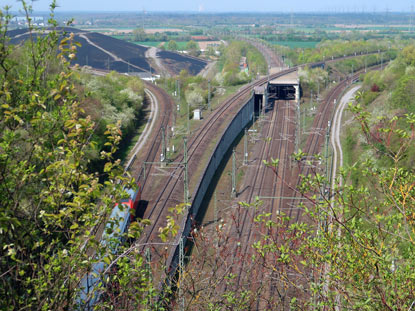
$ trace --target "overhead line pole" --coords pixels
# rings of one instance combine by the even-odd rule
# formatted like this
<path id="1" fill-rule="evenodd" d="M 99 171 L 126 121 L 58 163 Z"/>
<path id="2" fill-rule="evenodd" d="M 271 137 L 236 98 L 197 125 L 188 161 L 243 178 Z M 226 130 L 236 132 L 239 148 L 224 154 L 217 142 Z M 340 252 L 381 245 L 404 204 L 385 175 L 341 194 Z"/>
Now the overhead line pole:
<path id="1" fill-rule="evenodd" d="M 248 159 L 248 139 L 247 134 L 248 136 L 248 132 L 247 128 L 245 128 L 244 139 L 244 165 L 247 165 Z"/>
<path id="2" fill-rule="evenodd" d="M 165 135 L 165 129 L 163 126 L 161 130 L 162 138 L 162 147 L 161 162 L 163 162 L 167 160 L 166 142 Z"/>
<path id="3" fill-rule="evenodd" d="M 232 198 L 235 198 L 236 196 L 236 153 L 235 149 L 233 149 L 232 154 Z"/>
<path id="4" fill-rule="evenodd" d="M 212 81 L 208 80 L 208 107 L 209 111 L 212 111 L 211 106 L 211 82 Z"/>
<path id="5" fill-rule="evenodd" d="M 184 140 L 184 181 L 184 202 L 187 204 L 189 200 L 189 196 L 188 177 L 188 158 L 187 141 L 187 137 L 185 137 Z"/>
<path id="6" fill-rule="evenodd" d="M 183 274 L 184 268 L 184 238 L 181 238 L 179 244 L 179 290 L 180 310 L 184 311 L 185 307 L 185 299 L 182 288 L 183 279 L 184 273 Z"/>

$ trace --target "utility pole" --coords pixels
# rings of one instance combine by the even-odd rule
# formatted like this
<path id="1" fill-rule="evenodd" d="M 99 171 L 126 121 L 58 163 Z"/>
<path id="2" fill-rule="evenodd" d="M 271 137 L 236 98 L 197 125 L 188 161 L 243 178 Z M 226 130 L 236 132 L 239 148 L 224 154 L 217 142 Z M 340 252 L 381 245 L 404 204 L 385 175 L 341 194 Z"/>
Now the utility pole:
<path id="1" fill-rule="evenodd" d="M 218 217 L 217 200 L 217 194 L 215 189 L 214 194 L 214 223 L 217 227 L 218 225 Z M 217 234 L 216 237 L 216 256 L 219 257 L 219 234 Z"/>
<path id="2" fill-rule="evenodd" d="M 233 149 L 232 154 L 232 198 L 236 198 L 236 154 L 235 149 Z"/>
<path id="3" fill-rule="evenodd" d="M 302 127 L 302 134 L 304 134 L 306 129 L 306 108 L 303 109 L 303 115 L 302 113 L 303 118 Z"/>
<path id="4" fill-rule="evenodd" d="M 161 130 L 162 138 L 162 147 L 161 162 L 162 162 L 166 161 L 167 157 L 166 146 L 165 133 L 165 129 L 163 126 Z"/>
<path id="5" fill-rule="evenodd" d="M 209 111 L 212 111 L 211 106 L 211 82 L 212 81 L 208 80 L 208 107 Z"/>
<path id="6" fill-rule="evenodd" d="M 247 165 L 248 159 L 248 133 L 247 128 L 245 128 L 244 137 L 244 165 Z"/>
<path id="7" fill-rule="evenodd" d="M 354 66 L 352 63 L 352 72 L 350 84 L 352 84 L 353 80 Z"/>
<path id="8" fill-rule="evenodd" d="M 300 103 L 298 99 L 297 104 L 297 109 L 296 113 L 297 117 L 297 133 L 295 141 L 295 152 L 298 152 L 300 143 L 301 135 L 301 127 L 300 110 Z"/>
<path id="9" fill-rule="evenodd" d="M 151 255 L 150 248 L 146 248 L 145 252 L 146 264 L 147 276 L 149 284 L 149 285 L 152 284 L 152 280 L 151 265 Z M 147 304 L 149 308 L 151 305 L 151 289 L 149 289 L 148 294 L 148 299 Z M 151 286 L 148 287 L 151 288 Z"/>
<path id="10" fill-rule="evenodd" d="M 261 112 L 262 117 L 265 113 L 265 107 L 268 103 L 268 87 L 269 83 L 267 83 L 265 88 L 264 95 L 264 100 L 261 111 Z M 269 75 L 268 78 L 269 80 Z"/>
<path id="11" fill-rule="evenodd" d="M 329 139 L 330 135 L 331 125 L 330 121 L 328 121 L 328 125 L 326 133 L 325 150 L 325 162 L 326 166 L 325 173 L 327 178 L 328 170 L 328 158 L 329 154 L 328 150 L 329 146 Z"/>
<path id="12" fill-rule="evenodd" d="M 218 221 L 218 217 L 217 202 L 217 193 L 215 189 L 214 194 L 214 222 L 216 225 Z"/>
<path id="13" fill-rule="evenodd" d="M 317 100 L 320 96 L 320 90 L 319 81 L 317 81 L 318 85 L 317 92 Z"/>
<path id="14" fill-rule="evenodd" d="M 381 70 L 383 70 L 383 53 L 381 53 Z"/>
<path id="15" fill-rule="evenodd" d="M 191 103 L 187 102 L 187 135 L 190 136 L 190 104 Z"/>
<path id="16" fill-rule="evenodd" d="M 185 137 L 184 140 L 184 181 L 184 203 L 187 204 L 189 200 L 189 196 L 188 179 L 188 158 L 187 141 L 187 137 Z"/>
<path id="17" fill-rule="evenodd" d="M 183 294 L 182 286 L 184 273 L 183 274 L 184 266 L 184 238 L 180 238 L 179 247 L 179 298 L 181 307 L 180 310 L 184 311 L 185 307 L 185 298 Z"/>

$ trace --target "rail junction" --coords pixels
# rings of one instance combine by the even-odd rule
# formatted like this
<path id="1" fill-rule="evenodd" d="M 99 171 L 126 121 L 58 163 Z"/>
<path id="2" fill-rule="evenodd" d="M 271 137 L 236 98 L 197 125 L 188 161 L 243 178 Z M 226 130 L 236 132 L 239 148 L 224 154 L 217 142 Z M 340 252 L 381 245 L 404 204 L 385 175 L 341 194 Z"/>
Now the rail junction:
<path id="1" fill-rule="evenodd" d="M 165 106 L 161 110 L 157 131 L 152 135 L 151 144 L 144 158 L 134 160 L 130 167 L 132 173 L 143 186 L 142 215 L 137 216 L 151 220 L 151 226 L 146 228 L 141 238 L 134 245 L 144 251 L 148 249 L 152 255 L 152 265 L 165 265 L 167 275 L 173 275 L 180 264 L 180 253 L 194 225 L 200 204 L 214 175 L 209 170 L 210 166 L 217 168 L 222 159 L 210 154 L 222 148 L 222 156 L 234 141 L 226 141 L 227 147 L 220 147 L 229 125 L 235 116 L 242 115 L 237 135 L 256 117 L 261 117 L 263 125 L 260 135 L 271 140 L 263 139 L 251 154 L 247 162 L 248 168 L 247 179 L 243 182 L 242 191 L 234 191 L 239 194 L 238 199 L 251 203 L 258 197 L 263 200 L 262 211 L 277 216 L 282 210 L 296 222 L 301 218 L 301 210 L 295 207 L 301 198 L 294 189 L 300 181 L 300 175 L 307 175 L 311 168 L 304 163 L 294 166 L 290 155 L 297 150 L 299 137 L 298 120 L 299 100 L 301 91 L 296 73 L 299 67 L 295 67 L 278 72 L 257 80 L 243 87 L 210 114 L 196 132 L 185 143 L 184 151 L 170 164 L 169 173 L 160 181 L 152 183 L 150 176 L 159 174 L 163 168 L 169 165 L 158 161 L 158 156 L 166 152 L 163 138 L 165 129 L 170 126 L 173 103 L 166 93 L 159 90 L 155 91 Z M 274 291 L 279 292 L 279 300 L 283 296 L 281 286 L 277 281 L 269 284 L 269 288 L 263 288 L 258 284 L 252 284 L 252 280 L 260 280 L 266 272 L 265 270 L 247 271 L 242 263 L 237 265 L 253 254 L 249 246 L 261 234 L 266 232 L 266 228 L 254 229 L 253 214 L 248 210 L 241 210 L 238 216 L 239 228 L 229 226 L 230 234 L 234 238 L 227 254 L 224 270 L 233 272 L 238 276 L 236 286 L 248 281 L 255 290 L 265 291 L 265 299 L 256 301 L 258 310 L 271 305 Z M 309 154 L 315 154 L 321 150 L 324 144 L 335 101 L 347 86 L 350 81 L 345 80 L 337 84 L 328 94 L 320 106 L 313 124 L 316 131 L 307 138 L 305 152 Z M 171 207 L 184 202 L 190 204 L 179 221 L 180 228 L 173 242 L 167 245 L 160 240 L 158 228 L 164 227 Z M 271 157 L 281 159 L 276 171 L 265 168 L 261 161 Z M 253 106 L 251 115 L 242 110 L 249 105 Z M 200 167 L 201 161 L 208 156 L 206 167 Z M 221 290 L 225 290 L 227 285 L 222 285 Z M 353 78 L 359 77 L 357 72 Z"/>

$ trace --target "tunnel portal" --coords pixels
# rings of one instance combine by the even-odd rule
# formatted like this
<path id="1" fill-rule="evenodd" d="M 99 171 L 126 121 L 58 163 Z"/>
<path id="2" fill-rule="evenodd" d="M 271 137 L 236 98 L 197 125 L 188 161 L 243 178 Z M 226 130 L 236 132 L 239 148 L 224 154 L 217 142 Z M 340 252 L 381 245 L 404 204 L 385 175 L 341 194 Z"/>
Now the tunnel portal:
<path id="1" fill-rule="evenodd" d="M 261 86 L 255 87 L 254 92 L 254 111 L 257 116 L 262 111 L 266 112 L 266 110 L 271 109 L 276 100 L 294 100 L 299 101 L 301 96 L 301 90 L 299 78 L 297 70 L 293 72 L 269 81 L 266 86 Z"/>

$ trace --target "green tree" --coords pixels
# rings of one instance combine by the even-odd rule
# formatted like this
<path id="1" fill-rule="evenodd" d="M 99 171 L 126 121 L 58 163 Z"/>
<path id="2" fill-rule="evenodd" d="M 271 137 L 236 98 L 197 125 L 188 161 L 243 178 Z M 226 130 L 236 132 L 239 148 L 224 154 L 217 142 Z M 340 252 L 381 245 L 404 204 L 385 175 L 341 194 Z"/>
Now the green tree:
<path id="1" fill-rule="evenodd" d="M 133 36 L 133 41 L 139 42 L 146 41 L 147 37 L 147 36 L 143 28 L 137 28 L 132 31 Z"/>
<path id="2" fill-rule="evenodd" d="M 408 46 L 404 48 L 402 52 L 402 56 L 406 64 L 409 65 L 415 66 L 415 49 L 414 45 L 408 45 Z"/>
<path id="3" fill-rule="evenodd" d="M 198 43 L 192 40 L 190 40 L 186 45 L 186 49 L 190 55 L 194 56 L 198 56 L 200 53 L 200 49 Z"/>
<path id="4" fill-rule="evenodd" d="M 118 257 L 118 253 L 109 253 L 99 241 L 98 229 L 102 228 L 116 202 L 126 195 L 122 188 L 134 188 L 134 182 L 127 173 L 125 177 L 120 162 L 113 157 L 121 138 L 120 124 L 106 126 L 107 143 L 104 150 L 98 150 L 105 164 L 103 175 L 88 171 L 88 152 L 97 148 L 92 138 L 96 125 L 81 109 L 73 78 L 76 73 L 70 69 L 70 60 L 75 57 L 77 43 L 73 42 L 74 35 L 63 35 L 55 31 L 45 32 L 30 40 L 22 48 L 8 44 L 7 28 L 12 16 L 6 11 L 0 11 L 0 239 L 0 309 L 5 310 L 76 310 L 80 281 L 95 262 L 104 262 L 111 266 L 119 266 L 118 273 L 105 275 L 106 285 L 116 283 L 117 287 L 105 286 L 102 281 L 97 288 L 107 294 L 101 305 L 116 305 L 122 308 L 133 305 L 149 304 L 152 289 L 148 270 L 139 252 L 132 250 L 129 256 Z M 140 223 L 131 224 L 128 235 L 133 238 L 138 237 L 144 226 Z M 21 1 L 27 16 L 31 14 L 31 7 Z M 57 4 L 53 1 L 51 5 L 52 17 L 49 22 L 56 27 L 52 14 Z M 35 30 L 28 19 L 31 36 L 43 30 Z M 114 232 L 114 241 L 123 233 Z M 126 250 L 122 244 L 119 251 Z M 130 84 L 133 89 L 139 86 Z"/>
<path id="5" fill-rule="evenodd" d="M 174 51 L 178 50 L 178 46 L 176 41 L 172 40 L 170 40 L 167 45 L 167 49 L 173 51 Z"/>
<path id="6" fill-rule="evenodd" d="M 205 53 L 208 56 L 215 56 L 216 54 L 215 55 L 216 51 L 215 49 L 212 45 L 208 45 Z"/>
<path id="7" fill-rule="evenodd" d="M 396 87 L 392 93 L 391 101 L 393 106 L 397 108 L 403 108 L 409 111 L 413 112 L 415 109 L 415 76 L 409 75 L 403 75 L 399 80 Z"/>
<path id="8" fill-rule="evenodd" d="M 186 44 L 186 50 L 190 51 L 193 50 L 198 50 L 199 48 L 199 46 L 195 41 L 191 40 Z"/>

